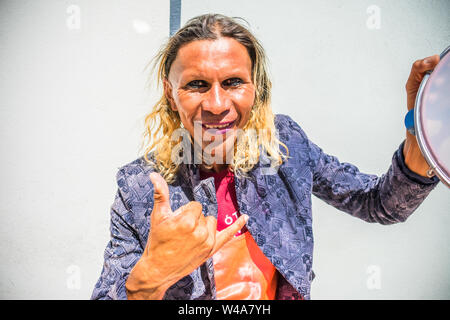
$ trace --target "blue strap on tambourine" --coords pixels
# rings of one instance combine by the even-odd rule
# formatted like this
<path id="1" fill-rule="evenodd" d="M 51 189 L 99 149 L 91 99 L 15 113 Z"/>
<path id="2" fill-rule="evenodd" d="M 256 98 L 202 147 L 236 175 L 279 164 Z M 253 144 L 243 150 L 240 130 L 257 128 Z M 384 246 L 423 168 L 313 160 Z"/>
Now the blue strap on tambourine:
<path id="1" fill-rule="evenodd" d="M 413 135 L 415 135 L 414 118 L 414 108 L 410 110 L 409 110 L 406 115 L 405 118 L 405 126 L 408 131 Z"/>

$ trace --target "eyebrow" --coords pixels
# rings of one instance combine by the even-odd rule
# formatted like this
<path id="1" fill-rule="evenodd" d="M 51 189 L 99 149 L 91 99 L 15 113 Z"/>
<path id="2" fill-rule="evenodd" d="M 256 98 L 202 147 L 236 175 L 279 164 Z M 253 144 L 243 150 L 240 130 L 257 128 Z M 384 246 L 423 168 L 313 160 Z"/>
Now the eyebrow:
<path id="1" fill-rule="evenodd" d="M 201 72 L 192 71 L 194 72 L 186 72 L 188 73 L 182 75 L 182 78 L 185 79 L 191 79 L 189 78 L 196 79 L 202 79 L 207 78 L 205 74 L 204 73 L 200 71 Z M 235 68 L 225 74 L 229 75 L 225 78 L 242 77 L 245 72 L 243 69 L 244 68 Z"/>

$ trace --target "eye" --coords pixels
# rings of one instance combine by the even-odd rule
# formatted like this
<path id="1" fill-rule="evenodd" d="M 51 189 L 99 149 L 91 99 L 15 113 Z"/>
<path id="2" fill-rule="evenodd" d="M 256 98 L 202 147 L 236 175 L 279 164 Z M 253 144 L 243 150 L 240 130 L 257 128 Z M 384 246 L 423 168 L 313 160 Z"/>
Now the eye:
<path id="1" fill-rule="evenodd" d="M 244 82 L 239 78 L 231 78 L 226 80 L 222 83 L 226 86 L 238 86 Z"/>
<path id="2" fill-rule="evenodd" d="M 207 86 L 206 82 L 205 82 L 202 80 L 194 80 L 190 82 L 186 85 L 189 87 L 193 88 L 197 88 L 206 87 Z"/>

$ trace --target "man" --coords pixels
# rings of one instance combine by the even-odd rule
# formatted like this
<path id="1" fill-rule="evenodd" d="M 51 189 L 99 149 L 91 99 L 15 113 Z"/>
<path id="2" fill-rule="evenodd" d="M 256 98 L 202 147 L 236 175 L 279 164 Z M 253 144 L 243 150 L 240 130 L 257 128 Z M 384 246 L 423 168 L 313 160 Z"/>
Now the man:
<path id="1" fill-rule="evenodd" d="M 362 173 L 354 165 L 339 162 L 337 158 L 329 155 L 308 139 L 302 128 L 288 116 L 272 114 L 270 103 L 271 83 L 267 75 L 264 50 L 254 36 L 244 27 L 231 18 L 210 14 L 193 18 L 173 36 L 157 56 L 159 81 L 164 85 L 164 95 L 146 118 L 147 132 L 150 143 L 144 156 L 121 168 L 117 176 L 119 189 L 111 211 L 111 239 L 105 251 L 105 265 L 91 298 L 98 299 L 310 299 L 310 283 L 314 277 L 312 266 L 313 241 L 311 211 L 311 193 L 339 209 L 366 221 L 387 224 L 405 221 L 420 204 L 439 181 L 436 177 L 427 177 L 428 166 L 414 138 L 410 133 L 394 154 L 389 171 L 381 177 Z M 439 60 L 437 55 L 415 62 L 407 83 L 408 109 L 413 108 L 416 92 L 425 71 L 433 68 Z"/>

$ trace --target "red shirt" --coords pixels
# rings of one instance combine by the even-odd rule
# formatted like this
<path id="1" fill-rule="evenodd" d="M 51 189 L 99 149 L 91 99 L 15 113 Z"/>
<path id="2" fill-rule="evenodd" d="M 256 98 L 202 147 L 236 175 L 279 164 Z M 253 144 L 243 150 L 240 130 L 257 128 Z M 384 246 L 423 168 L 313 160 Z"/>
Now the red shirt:
<path id="1" fill-rule="evenodd" d="M 220 300 L 228 300 L 232 299 L 237 300 L 247 299 L 258 300 L 271 300 L 275 299 L 278 274 L 276 269 L 259 248 L 248 230 L 244 227 L 241 231 L 236 234 L 234 238 L 227 243 L 213 256 L 213 260 L 215 275 L 217 298 Z M 205 179 L 209 177 L 214 177 L 217 201 L 218 205 L 217 230 L 220 231 L 233 223 L 240 215 L 238 208 L 235 189 L 234 173 L 227 169 L 218 173 L 200 171 L 201 179 Z"/>

